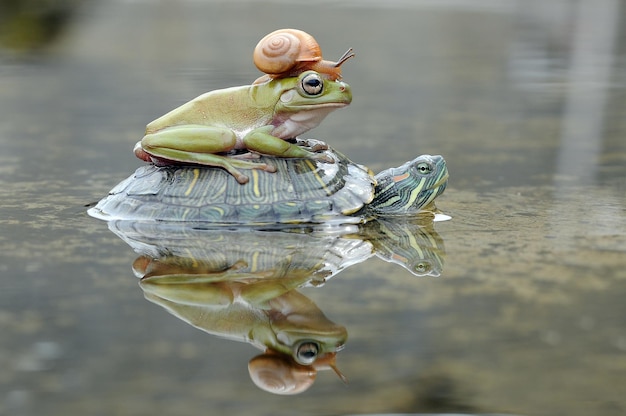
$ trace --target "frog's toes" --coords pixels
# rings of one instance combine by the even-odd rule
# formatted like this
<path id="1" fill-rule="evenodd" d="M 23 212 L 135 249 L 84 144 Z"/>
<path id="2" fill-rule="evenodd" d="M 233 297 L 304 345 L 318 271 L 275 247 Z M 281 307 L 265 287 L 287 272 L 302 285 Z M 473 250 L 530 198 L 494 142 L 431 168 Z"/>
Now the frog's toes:
<path id="1" fill-rule="evenodd" d="M 239 160 L 255 160 L 260 158 L 261 156 L 260 154 L 253 152 L 247 152 L 228 156 L 231 158 Z"/>
<path id="2" fill-rule="evenodd" d="M 328 150 L 328 145 L 320 142 L 320 143 L 313 144 L 310 148 L 312 152 L 319 152 L 323 151 Z"/>
<path id="3" fill-rule="evenodd" d="M 141 145 L 141 143 L 139 140 L 134 147 L 133 151 L 136 157 L 144 161 L 148 162 L 152 162 L 152 156 L 146 152 L 145 151 Z"/>
<path id="4" fill-rule="evenodd" d="M 276 166 L 268 164 L 259 164 L 264 166 L 259 168 L 267 172 L 273 173 L 277 172 L 277 170 Z"/>
<path id="5" fill-rule="evenodd" d="M 243 259 L 239 259 L 228 268 L 228 270 L 230 270 L 234 271 L 243 269 L 247 267 L 248 267 L 248 262 Z"/>
<path id="6" fill-rule="evenodd" d="M 249 182 L 249 177 L 246 175 L 239 173 L 236 174 L 231 172 L 231 173 L 235 178 L 239 184 L 245 184 Z"/>
<path id="7" fill-rule="evenodd" d="M 330 156 L 325 153 L 318 153 L 313 156 L 313 159 L 324 163 L 335 163 L 335 160 Z"/>

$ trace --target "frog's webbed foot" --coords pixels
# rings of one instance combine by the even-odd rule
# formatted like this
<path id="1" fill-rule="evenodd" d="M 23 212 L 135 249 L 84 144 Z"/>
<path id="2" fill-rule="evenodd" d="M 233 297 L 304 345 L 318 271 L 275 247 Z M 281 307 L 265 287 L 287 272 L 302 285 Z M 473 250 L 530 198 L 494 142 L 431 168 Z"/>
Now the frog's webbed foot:
<path id="1" fill-rule="evenodd" d="M 245 268 L 248 267 L 248 262 L 243 259 L 240 259 L 238 260 L 228 267 L 229 270 L 237 271 Z"/>
<path id="2" fill-rule="evenodd" d="M 327 153 L 325 151 L 329 149 L 329 146 L 324 142 L 319 140 L 313 139 L 305 139 L 297 138 L 295 142 L 296 145 L 307 150 L 310 154 L 311 159 L 325 163 L 335 163 L 335 159 Z"/>
<path id="3" fill-rule="evenodd" d="M 260 158 L 261 156 L 260 154 L 253 152 L 245 152 L 241 153 L 238 153 L 228 154 L 228 158 L 229 157 L 233 159 L 244 160 L 255 160 Z"/>
<path id="4" fill-rule="evenodd" d="M 249 177 L 241 172 L 241 169 L 257 169 L 272 173 L 276 172 L 277 168 L 273 165 L 265 163 L 255 162 L 247 160 L 243 160 L 229 156 L 209 154 L 201 154 L 201 160 L 193 160 L 192 163 L 197 163 L 208 166 L 216 166 L 224 169 L 229 173 L 241 184 L 245 184 L 249 182 Z"/>
<path id="5" fill-rule="evenodd" d="M 245 147 L 249 150 L 262 154 L 283 158 L 302 158 L 315 160 L 327 163 L 334 163 L 334 159 L 327 153 L 323 153 L 328 147 L 324 142 L 310 139 L 305 140 L 297 138 L 287 139 L 283 139 L 273 136 L 269 133 L 273 127 L 271 126 L 265 126 L 255 130 L 244 137 Z"/>
<path id="6" fill-rule="evenodd" d="M 264 163 L 251 162 L 243 160 L 240 160 L 224 157 L 224 162 L 216 165 L 223 168 L 229 172 L 240 184 L 245 184 L 249 181 L 249 177 L 241 172 L 239 169 L 257 169 L 272 173 L 276 172 L 277 168 L 272 165 Z M 229 161 L 226 159 L 232 159 Z"/>
<path id="7" fill-rule="evenodd" d="M 233 176 L 241 184 L 249 183 L 249 177 L 241 172 L 241 169 L 257 169 L 272 173 L 277 171 L 275 166 L 265 163 L 254 162 L 247 160 L 241 160 L 229 156 L 207 153 L 200 153 L 177 150 L 178 149 L 163 149 L 157 159 L 163 159 L 165 165 L 169 162 L 190 163 L 223 168 Z"/>
<path id="8" fill-rule="evenodd" d="M 227 154 L 227 158 L 231 159 L 234 161 L 241 161 L 242 163 L 246 163 L 246 161 L 256 160 L 260 159 L 261 155 L 257 153 L 253 152 L 245 152 L 239 153 Z M 229 169 L 227 169 L 237 180 L 239 183 L 244 184 L 248 182 L 249 180 L 248 176 L 243 174 L 237 170 L 232 167 Z M 254 162 L 253 168 L 262 170 L 273 173 L 277 170 L 275 166 L 264 163 Z"/>
<path id="9" fill-rule="evenodd" d="M 299 146 L 304 147 L 308 149 L 312 152 L 321 152 L 329 149 L 329 146 L 324 142 L 320 140 L 312 139 L 303 139 L 299 137 L 295 139 L 295 143 Z"/>
<path id="10" fill-rule="evenodd" d="M 333 158 L 327 153 L 325 151 L 329 149 L 329 146 L 324 142 L 319 140 L 311 139 L 302 139 L 298 138 L 296 143 L 297 145 L 307 149 L 307 150 L 312 153 L 311 159 L 319 161 L 325 163 L 335 163 L 335 159 Z"/>
<path id="11" fill-rule="evenodd" d="M 315 144 L 312 146 L 310 148 L 312 152 L 321 152 L 327 150 L 328 150 L 328 145 L 324 143 L 317 143 L 319 144 Z"/>
<path id="12" fill-rule="evenodd" d="M 332 164 L 335 163 L 335 159 L 334 159 L 329 155 L 325 153 L 315 153 L 312 158 L 317 161 L 319 161 L 323 163 L 328 163 Z"/>
<path id="13" fill-rule="evenodd" d="M 310 150 L 311 151 L 317 153 L 325 151 L 329 149 L 329 146 L 325 143 L 320 141 L 314 140 L 308 140 L 306 141 L 306 145 Z"/>

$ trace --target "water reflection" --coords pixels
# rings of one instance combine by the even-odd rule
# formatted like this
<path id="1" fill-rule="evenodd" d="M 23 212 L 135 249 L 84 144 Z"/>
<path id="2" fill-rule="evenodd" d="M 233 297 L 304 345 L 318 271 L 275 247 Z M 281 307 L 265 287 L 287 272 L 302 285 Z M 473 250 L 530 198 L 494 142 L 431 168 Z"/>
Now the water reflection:
<path id="1" fill-rule="evenodd" d="M 265 352 L 249 361 L 248 366 L 251 378 L 258 386 L 268 391 L 280 394 L 296 394 L 308 389 L 315 379 L 317 370 L 324 368 L 336 369 L 334 362 L 336 352 L 342 348 L 347 338 L 346 328 L 330 321 L 314 302 L 294 289 L 309 282 L 311 278 L 308 270 L 294 270 L 290 273 L 285 273 L 290 267 L 288 258 L 283 260 L 272 269 L 251 270 L 248 261 L 241 259 L 230 265 L 215 263 L 210 259 L 196 259 L 167 255 L 159 259 L 141 256 L 133 263 L 133 269 L 138 277 L 146 299 L 164 308 L 180 319 L 207 333 L 238 341 L 247 342 Z"/>
<path id="2" fill-rule="evenodd" d="M 346 268 L 375 256 L 403 267 L 416 276 L 440 276 L 445 256 L 443 241 L 434 229 L 431 216 L 413 219 L 379 220 L 360 225 L 313 229 L 293 228 L 277 230 L 263 230 L 247 228 L 206 228 L 199 225 L 161 222 L 112 221 L 108 223 L 110 229 L 141 255 L 132 264 L 146 299 L 164 308 L 178 318 L 209 334 L 250 344 L 264 352 L 248 361 L 250 378 L 262 389 L 276 394 L 295 394 L 303 392 L 314 383 L 318 371 L 332 369 L 345 382 L 344 377 L 335 364 L 336 355 L 344 346 L 348 337 L 347 328 L 328 319 L 319 307 L 298 289 L 304 287 L 321 287 L 331 278 Z"/>

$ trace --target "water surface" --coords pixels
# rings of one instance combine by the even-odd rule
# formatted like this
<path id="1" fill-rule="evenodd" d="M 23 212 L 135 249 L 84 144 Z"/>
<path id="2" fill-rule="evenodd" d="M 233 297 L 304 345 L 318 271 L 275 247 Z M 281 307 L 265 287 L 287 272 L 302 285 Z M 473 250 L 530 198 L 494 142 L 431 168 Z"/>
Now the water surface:
<path id="1" fill-rule="evenodd" d="M 314 3 L 314 11 L 279 1 L 252 8 L 248 2 L 114 2 L 81 5 L 70 14 L 57 37 L 28 52 L 6 42 L 0 52 L 0 305 L 0 414 L 20 415 L 43 414 L 218 414 L 501 413 L 529 415 L 617 415 L 626 412 L 626 306 L 626 65 L 625 9 L 618 1 L 594 2 L 416 2 L 364 3 L 356 2 Z M 146 300 L 131 267 L 138 255 L 103 223 L 86 216 L 86 208 L 142 164 L 130 152 L 147 122 L 206 90 L 252 82 L 258 75 L 250 60 L 251 49 L 260 37 L 276 28 L 295 26 L 313 33 L 330 59 L 352 46 L 358 55 L 344 66 L 344 77 L 353 89 L 354 103 L 336 112 L 310 133 L 377 171 L 425 153 L 444 155 L 451 173 L 450 185 L 437 205 L 453 219 L 433 225 L 444 246 L 441 276 L 417 277 L 400 266 L 373 257 L 345 269 L 320 287 L 299 288 L 331 321 L 346 328 L 348 338 L 335 363 L 350 381 L 347 386 L 331 371 L 320 371 L 313 386 L 299 396 L 281 397 L 261 391 L 251 382 L 246 365 L 259 351 L 251 345 L 207 335 Z"/>

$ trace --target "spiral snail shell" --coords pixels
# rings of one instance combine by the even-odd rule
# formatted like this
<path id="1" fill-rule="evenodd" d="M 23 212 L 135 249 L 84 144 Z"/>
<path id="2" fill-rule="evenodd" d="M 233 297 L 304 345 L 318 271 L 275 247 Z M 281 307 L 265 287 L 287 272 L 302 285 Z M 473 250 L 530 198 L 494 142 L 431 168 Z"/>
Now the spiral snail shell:
<path id="1" fill-rule="evenodd" d="M 336 352 L 328 353 L 316 357 L 317 359 L 308 364 L 299 363 L 290 356 L 268 349 L 263 353 L 251 359 L 248 364 L 248 368 L 250 376 L 255 385 L 263 390 L 276 394 L 285 395 L 291 395 L 298 394 L 310 388 L 315 381 L 319 370 L 332 369 L 345 385 L 349 382 L 347 379 L 336 366 L 335 362 L 336 356 Z"/>
<path id="2" fill-rule="evenodd" d="M 291 395 L 298 394 L 310 388 L 316 379 L 317 371 L 315 368 L 298 364 L 292 360 L 285 356 L 270 352 L 255 357 L 249 361 L 248 368 L 251 379 L 261 389 L 271 393 L 283 395 Z"/>
<path id="3" fill-rule="evenodd" d="M 313 70 L 332 80 L 341 79 L 341 65 L 347 60 L 354 56 L 351 48 L 336 62 L 323 60 L 320 46 L 311 35 L 303 31 L 295 29 L 279 29 L 263 37 L 254 49 L 253 60 L 258 69 L 266 74 L 255 81 L 256 84 L 271 79 L 296 76 L 305 71 Z"/>

